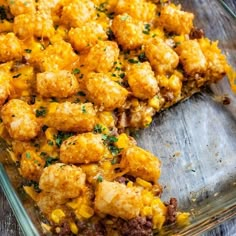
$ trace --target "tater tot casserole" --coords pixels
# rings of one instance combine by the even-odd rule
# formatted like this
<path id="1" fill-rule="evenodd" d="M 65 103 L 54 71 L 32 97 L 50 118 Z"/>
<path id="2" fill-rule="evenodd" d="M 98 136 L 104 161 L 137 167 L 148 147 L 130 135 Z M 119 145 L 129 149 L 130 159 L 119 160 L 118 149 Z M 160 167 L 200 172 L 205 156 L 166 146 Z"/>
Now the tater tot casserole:
<path id="1" fill-rule="evenodd" d="M 11 146 L 10 153 L 22 176 L 22 185 L 25 192 L 35 201 L 35 205 L 43 215 L 42 226 L 45 234 L 59 235 L 110 236 L 148 236 L 162 231 L 163 226 L 171 224 L 183 225 L 188 223 L 188 213 L 178 211 L 176 198 L 171 198 L 168 203 L 161 200 L 162 187 L 158 182 L 161 172 L 161 161 L 150 152 L 138 147 L 134 138 L 129 135 L 131 130 L 149 127 L 155 114 L 188 97 L 199 90 L 204 85 L 220 81 L 231 69 L 216 43 L 205 37 L 204 31 L 193 26 L 194 15 L 181 9 L 181 6 L 166 0 L 7 0 L 0 0 L 0 136 Z"/>

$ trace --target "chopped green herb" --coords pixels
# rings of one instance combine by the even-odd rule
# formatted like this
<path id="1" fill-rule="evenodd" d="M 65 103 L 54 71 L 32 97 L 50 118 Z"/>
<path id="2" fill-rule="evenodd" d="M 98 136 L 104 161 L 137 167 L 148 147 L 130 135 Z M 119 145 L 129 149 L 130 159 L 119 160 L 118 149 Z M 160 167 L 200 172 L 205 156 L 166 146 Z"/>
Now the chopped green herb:
<path id="1" fill-rule="evenodd" d="M 125 77 L 125 73 L 121 73 L 120 75 L 119 73 L 119 77 L 123 79 Z"/>
<path id="2" fill-rule="evenodd" d="M 13 78 L 17 78 L 21 76 L 21 73 L 14 75 Z"/>
<path id="3" fill-rule="evenodd" d="M 121 68 L 117 66 L 116 65 L 115 70 L 120 71 L 121 69 Z"/>
<path id="4" fill-rule="evenodd" d="M 87 113 L 86 108 L 84 104 L 82 107 L 82 113 L 86 113 L 86 111 Z"/>
<path id="5" fill-rule="evenodd" d="M 45 167 L 49 166 L 54 163 L 58 161 L 60 159 L 52 157 L 48 156 L 47 156 L 45 162 L 46 160 L 45 165 Z"/>
<path id="6" fill-rule="evenodd" d="M 25 49 L 24 51 L 27 53 L 31 53 L 33 51 L 30 49 Z"/>
<path id="7" fill-rule="evenodd" d="M 144 28 L 143 33 L 145 34 L 149 34 L 150 32 L 150 26 L 151 28 L 150 24 L 144 24 Z"/>
<path id="8" fill-rule="evenodd" d="M 140 62 L 139 61 L 132 58 L 128 59 L 128 62 L 132 64 L 136 64 Z"/>
<path id="9" fill-rule="evenodd" d="M 102 140 L 106 141 L 105 142 L 110 144 L 118 141 L 118 138 L 114 136 L 110 135 L 103 134 L 102 136 Z"/>
<path id="10" fill-rule="evenodd" d="M 30 186 L 33 186 L 34 190 L 39 193 L 40 191 L 41 193 L 41 189 L 39 188 L 39 184 L 38 183 L 34 181 L 30 181 L 29 185 L 30 183 Z"/>
<path id="11" fill-rule="evenodd" d="M 158 35 L 154 33 L 152 36 L 152 38 L 156 37 Z"/>
<path id="12" fill-rule="evenodd" d="M 116 156 L 121 152 L 122 148 L 119 148 L 115 146 L 110 145 L 112 146 L 108 146 L 109 151 L 113 154 L 112 155 Z"/>
<path id="13" fill-rule="evenodd" d="M 80 69 L 79 68 L 75 68 L 74 70 L 73 68 L 72 74 L 79 74 L 80 73 Z"/>
<path id="14" fill-rule="evenodd" d="M 86 94 L 82 91 L 80 91 L 76 94 L 79 96 L 86 96 Z"/>
<path id="15" fill-rule="evenodd" d="M 54 144 L 55 143 L 51 140 L 48 140 L 47 143 L 48 145 L 53 146 Z"/>
<path id="16" fill-rule="evenodd" d="M 98 124 L 97 123 L 94 127 L 94 128 L 93 132 L 96 133 L 103 133 L 101 132 L 106 129 L 103 127 L 101 126 L 103 125 Z"/>
<path id="17" fill-rule="evenodd" d="M 45 107 L 41 106 L 40 107 L 40 108 L 36 110 L 36 117 L 45 117 L 47 113 L 47 111 Z"/>
<path id="18" fill-rule="evenodd" d="M 117 158 L 113 158 L 111 161 L 112 166 L 113 165 L 118 163 L 118 159 Z"/>
<path id="19" fill-rule="evenodd" d="M 26 152 L 26 157 L 27 159 L 31 159 L 31 156 L 29 152 Z"/>
<path id="20" fill-rule="evenodd" d="M 99 175 L 97 178 L 97 181 L 101 183 L 102 181 L 103 183 L 103 177 Z"/>
<path id="21" fill-rule="evenodd" d="M 139 54 L 138 58 L 140 62 L 148 61 L 147 60 L 147 58 L 144 52 L 143 52 Z"/>
<path id="22" fill-rule="evenodd" d="M 56 142 L 57 147 L 60 147 L 63 141 L 74 135 L 74 133 L 70 132 L 66 132 L 58 131 L 57 135 L 54 136 L 55 144 Z"/>
<path id="23" fill-rule="evenodd" d="M 107 11 L 106 7 L 107 3 L 108 2 L 105 2 L 101 3 L 97 8 L 96 6 L 96 10 L 100 11 L 98 12 L 103 12 L 103 13 Z"/>

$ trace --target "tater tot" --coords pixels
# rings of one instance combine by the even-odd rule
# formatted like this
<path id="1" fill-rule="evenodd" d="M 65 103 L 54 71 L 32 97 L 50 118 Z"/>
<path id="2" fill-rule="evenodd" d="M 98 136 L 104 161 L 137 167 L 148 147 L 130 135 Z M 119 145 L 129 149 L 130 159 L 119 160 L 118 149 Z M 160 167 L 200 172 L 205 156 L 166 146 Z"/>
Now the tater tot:
<path id="1" fill-rule="evenodd" d="M 101 73 L 90 73 L 87 78 L 86 81 L 86 87 L 88 92 L 88 96 L 90 100 L 100 107 L 101 109 L 108 110 L 113 110 L 122 106 L 124 103 L 127 97 L 128 93 L 128 91 L 117 83 L 111 80 L 110 78 L 107 74 Z"/>
<path id="2" fill-rule="evenodd" d="M 143 26 L 142 22 L 134 20 L 132 17 L 125 13 L 124 14 L 115 16 L 115 17 L 112 23 L 112 31 L 114 34 L 119 45 L 121 45 L 123 49 L 134 49 L 138 48 L 142 45 L 144 41 Z"/>
<path id="3" fill-rule="evenodd" d="M 122 152 L 122 158 L 120 164 L 122 169 L 127 169 L 128 173 L 136 177 L 139 177 L 143 179 L 148 181 L 152 181 L 156 183 L 160 175 L 160 163 L 159 159 L 149 152 L 139 147 L 135 146 L 128 148 Z"/>
<path id="4" fill-rule="evenodd" d="M 36 63 L 38 64 L 40 69 L 42 72 L 47 71 L 55 71 L 59 70 L 64 69 L 68 66 L 69 66 L 78 59 L 78 57 L 73 50 L 72 46 L 68 43 L 62 40 L 56 42 L 52 45 L 49 45 L 45 50 L 40 53 L 38 58 L 36 59 Z"/>
<path id="5" fill-rule="evenodd" d="M 87 133 L 83 133 L 85 134 L 80 134 L 76 136 L 73 136 L 69 138 L 63 142 L 60 148 L 60 160 L 65 163 L 80 164 L 78 163 L 83 164 L 82 163 L 86 164 L 99 161 L 103 156 L 105 152 L 105 147 L 102 140 L 102 136 L 99 134 Z"/>
<path id="6" fill-rule="evenodd" d="M 175 51 L 170 47 L 163 41 L 161 39 L 155 38 L 155 39 L 148 41 L 145 45 L 145 53 L 150 62 L 151 65 L 155 71 L 159 74 L 163 74 L 167 72 L 169 72 L 176 68 L 179 62 L 179 58 Z"/>
<path id="7" fill-rule="evenodd" d="M 116 42 L 106 41 L 99 41 L 97 44 L 92 47 L 91 48 L 86 58 L 84 63 L 87 68 L 91 71 L 100 72 L 109 72 L 112 68 L 114 64 L 114 62 L 118 60 L 119 53 L 119 49 L 117 44 Z"/>
<path id="8" fill-rule="evenodd" d="M 69 102 L 65 102 L 60 104 L 58 103 L 51 103 L 49 107 L 49 111 L 45 121 L 46 125 L 50 127 L 56 128 L 58 130 L 62 131 L 83 132 L 87 132 L 92 131 L 96 122 L 96 113 L 91 103 L 78 104 L 74 104 Z"/>
<path id="9" fill-rule="evenodd" d="M 222 53 L 218 46 L 218 41 L 213 42 L 206 38 L 203 38 L 199 40 L 199 43 L 203 53 L 207 61 L 207 75 L 208 79 L 215 82 L 219 80 L 226 74 L 228 66 L 226 57 Z"/>
<path id="10" fill-rule="evenodd" d="M 14 33 L 9 33 L 5 34 L 1 34 L 0 37 L 0 46 L 1 44 L 0 51 L 0 62 L 6 62 L 12 60 L 19 59 L 22 57 L 22 53 L 23 51 L 21 43 L 15 35 Z"/>
<path id="11" fill-rule="evenodd" d="M 86 177 L 81 168 L 73 165 L 66 165 L 62 163 L 57 163 L 44 168 L 44 169 L 41 176 L 39 182 L 39 188 L 45 192 L 54 193 L 58 195 L 62 196 L 65 198 L 74 198 L 79 196 L 83 190 L 85 186 L 85 181 Z"/>
<path id="12" fill-rule="evenodd" d="M 0 69 L 0 106 L 3 105 L 6 100 L 10 94 L 12 89 L 12 85 L 11 83 L 12 79 L 9 73 L 6 72 L 2 70 L 2 72 Z"/>
<path id="13" fill-rule="evenodd" d="M 12 15 L 16 16 L 22 14 L 29 13 L 34 14 L 36 10 L 35 7 L 35 0 L 7 0 L 9 6 L 11 11 Z"/>
<path id="14" fill-rule="evenodd" d="M 159 22 L 167 31 L 172 32 L 178 34 L 189 34 L 191 30 L 193 27 L 193 23 L 194 15 L 191 13 L 182 11 L 177 8 L 172 6 L 173 5 L 167 5 L 162 8 L 159 19 Z"/>
<path id="15" fill-rule="evenodd" d="M 79 28 L 71 28 L 68 35 L 69 36 L 69 40 L 72 45 L 74 49 L 80 51 L 88 49 L 92 46 L 96 44 L 98 41 L 99 40 L 105 40 L 107 39 L 107 35 L 105 31 L 101 25 L 95 22 L 89 22 Z"/>
<path id="16" fill-rule="evenodd" d="M 50 14 L 43 12 L 37 12 L 35 15 L 34 32 L 34 34 L 36 37 L 49 38 L 53 35 L 55 30 L 53 25 L 53 21 Z"/>
<path id="17" fill-rule="evenodd" d="M 158 86 L 157 81 L 150 65 L 148 62 L 143 62 L 145 63 L 135 64 L 131 65 L 129 69 L 126 74 L 127 79 L 132 91 L 134 96 L 139 98 L 142 99 L 146 99 L 151 98 L 157 94 L 158 90 Z"/>
<path id="18" fill-rule="evenodd" d="M 37 91 L 41 96 L 46 97 L 57 97 L 61 98 L 68 97 L 78 92 L 79 86 L 78 82 L 76 78 L 73 74 L 68 71 L 64 70 L 60 70 L 62 71 L 52 72 L 37 73 Z"/>
<path id="19" fill-rule="evenodd" d="M 121 14 L 126 13 L 133 17 L 133 18 L 137 19 L 141 21 L 149 22 L 153 20 L 155 18 L 156 12 L 156 5 L 150 2 L 147 2 L 143 0 L 118 0 L 114 10 L 116 13 L 117 14 Z"/>
<path id="20" fill-rule="evenodd" d="M 63 7 L 61 19 L 61 23 L 62 23 L 70 27 L 80 27 L 84 25 L 87 22 L 94 16 L 95 16 L 96 10 L 95 12 L 95 7 L 92 1 L 88 1 L 74 0 L 67 5 Z"/>
<path id="21" fill-rule="evenodd" d="M 127 187 L 126 185 L 115 182 L 109 182 L 104 180 L 103 182 L 99 183 L 98 188 L 95 194 L 95 210 L 98 212 L 108 214 L 116 217 L 120 217 L 127 220 L 131 219 L 138 216 L 142 206 L 141 195 L 140 190 L 134 187 Z"/>
<path id="22" fill-rule="evenodd" d="M 206 70 L 207 64 L 206 59 L 203 53 L 197 40 L 187 40 L 189 41 L 185 41 L 178 46 L 176 50 L 176 51 L 178 54 L 181 62 L 184 68 L 184 70 L 187 74 L 192 75 L 196 74 L 197 73 L 204 73 Z"/>
<path id="23" fill-rule="evenodd" d="M 11 137 L 17 140 L 24 141 L 26 141 L 36 137 L 40 129 L 40 127 L 37 121 L 32 109 L 26 102 L 17 99 L 13 99 L 8 102 L 8 103 L 4 105 L 1 111 L 1 115 L 3 122 L 9 133 Z"/>
<path id="24" fill-rule="evenodd" d="M 35 22 L 35 16 L 31 14 L 23 14 L 16 16 L 14 19 L 13 30 L 16 36 L 17 36 L 21 39 L 25 39 L 29 37 L 33 36 L 34 32 Z"/>
<path id="25" fill-rule="evenodd" d="M 45 165 L 45 160 L 43 159 L 37 154 L 33 151 L 27 151 L 22 154 L 20 162 L 20 171 L 23 177 L 29 180 L 38 181 L 41 175 Z"/>

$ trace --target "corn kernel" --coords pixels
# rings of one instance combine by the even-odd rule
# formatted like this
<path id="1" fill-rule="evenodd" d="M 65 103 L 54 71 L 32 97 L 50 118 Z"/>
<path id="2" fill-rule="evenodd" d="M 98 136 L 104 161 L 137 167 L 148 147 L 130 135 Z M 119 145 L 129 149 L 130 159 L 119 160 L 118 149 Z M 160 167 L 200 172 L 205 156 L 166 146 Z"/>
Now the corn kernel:
<path id="1" fill-rule="evenodd" d="M 142 198 L 144 206 L 145 205 L 149 205 L 147 206 L 151 205 L 152 202 L 154 197 L 152 193 L 146 190 L 145 189 L 142 193 Z"/>
<path id="2" fill-rule="evenodd" d="M 133 187 L 133 183 L 134 182 L 130 181 L 127 183 L 127 187 Z"/>
<path id="3" fill-rule="evenodd" d="M 82 202 L 82 198 L 77 198 L 72 201 L 65 204 L 73 209 L 78 209 L 80 206 Z"/>
<path id="4" fill-rule="evenodd" d="M 173 38 L 176 43 L 180 43 L 184 41 L 185 41 L 185 36 L 183 35 L 179 35 L 181 36 L 176 36 Z"/>
<path id="5" fill-rule="evenodd" d="M 78 227 L 77 226 L 74 222 L 70 222 L 70 229 L 73 234 L 78 234 Z"/>
<path id="6" fill-rule="evenodd" d="M 141 186 L 145 188 L 146 188 L 150 189 L 152 186 L 152 184 L 138 177 L 137 179 L 136 177 L 136 183 Z"/>
<path id="7" fill-rule="evenodd" d="M 53 102 L 49 104 L 49 108 L 48 113 L 51 113 L 49 114 L 54 113 L 55 113 L 56 109 L 57 109 L 58 103 L 54 102 Z"/>
<path id="8" fill-rule="evenodd" d="M 152 117 L 148 115 L 144 118 L 144 124 L 145 126 L 149 126 L 152 121 Z"/>
<path id="9" fill-rule="evenodd" d="M 177 91 L 181 90 L 182 84 L 180 80 L 180 78 L 173 74 L 169 79 L 169 88 L 172 90 Z"/>
<path id="10" fill-rule="evenodd" d="M 153 214 L 152 209 L 152 207 L 146 206 L 142 208 L 144 209 L 141 210 L 141 214 L 144 216 L 151 216 Z"/>
<path id="11" fill-rule="evenodd" d="M 99 119 L 102 125 L 103 124 L 106 128 L 106 126 L 109 127 L 114 127 L 115 123 L 114 118 L 112 114 L 112 112 L 102 112 L 100 113 L 99 114 Z"/>
<path id="12" fill-rule="evenodd" d="M 153 217 L 153 228 L 155 229 L 159 229 L 159 230 L 161 229 L 163 224 L 164 224 L 165 220 L 165 216 L 157 214 L 154 214 Z"/>
<path id="13" fill-rule="evenodd" d="M 92 217 L 94 215 L 94 211 L 93 208 L 89 207 L 91 206 L 86 205 L 82 205 L 78 211 L 79 214 L 83 217 L 87 219 Z"/>
<path id="14" fill-rule="evenodd" d="M 185 226 L 189 224 L 189 218 L 190 214 L 186 212 L 181 213 L 177 214 L 176 223 L 180 226 Z"/>
<path id="15" fill-rule="evenodd" d="M 139 106 L 139 102 L 138 99 L 132 99 L 132 106 L 134 107 L 138 107 Z"/>
<path id="16" fill-rule="evenodd" d="M 57 130 L 53 128 L 48 128 L 45 132 L 45 133 L 47 140 L 53 140 L 55 135 L 57 134 Z"/>
<path id="17" fill-rule="evenodd" d="M 125 133 L 123 133 L 119 135 L 118 140 L 115 144 L 118 148 L 128 148 L 130 145 L 130 141 L 128 137 Z"/>
<path id="18" fill-rule="evenodd" d="M 160 198 L 155 198 L 152 202 L 152 206 L 154 211 L 157 213 L 164 215 L 166 215 L 166 211 L 167 211 L 166 207 L 163 202 L 162 202 Z"/>
<path id="19" fill-rule="evenodd" d="M 61 220 L 64 216 L 65 218 L 65 214 L 61 209 L 58 209 L 54 210 L 51 214 L 51 219 L 55 222 L 53 223 L 57 223 L 58 224 Z"/>
<path id="20" fill-rule="evenodd" d="M 30 186 L 23 186 L 24 191 L 35 201 L 39 200 L 38 199 L 38 193 L 34 191 L 34 188 Z"/>
<path id="21" fill-rule="evenodd" d="M 161 109 L 160 108 L 160 101 L 158 97 L 159 96 L 154 96 L 153 98 L 149 99 L 148 104 L 149 106 L 157 110 Z"/>

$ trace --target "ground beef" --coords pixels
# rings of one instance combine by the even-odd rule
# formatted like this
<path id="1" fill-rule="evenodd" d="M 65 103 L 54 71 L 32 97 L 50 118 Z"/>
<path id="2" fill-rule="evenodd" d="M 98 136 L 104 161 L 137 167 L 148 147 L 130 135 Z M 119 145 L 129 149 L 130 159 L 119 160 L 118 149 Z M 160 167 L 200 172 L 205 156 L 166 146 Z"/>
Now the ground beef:
<path id="1" fill-rule="evenodd" d="M 193 28 L 190 33 L 190 39 L 199 39 L 203 37 L 204 37 L 204 31 L 201 29 L 197 28 Z"/>
<path id="2" fill-rule="evenodd" d="M 150 217 L 139 217 L 126 221 L 122 219 L 118 219 L 117 222 L 117 229 L 120 235 L 123 236 L 149 236 L 153 235 L 152 228 L 152 218 Z"/>
<path id="3" fill-rule="evenodd" d="M 90 222 L 77 221 L 76 223 L 79 229 L 79 235 L 88 236 L 105 236 L 107 235 L 106 228 L 102 222 L 99 222 L 95 224 L 88 223 Z"/>
<path id="4" fill-rule="evenodd" d="M 73 235 L 70 229 L 69 223 L 67 221 L 63 221 L 60 225 L 55 225 L 52 229 L 53 235 L 64 236 L 71 236 Z"/>
<path id="5" fill-rule="evenodd" d="M 169 204 L 167 204 L 167 209 L 166 224 L 170 224 L 175 222 L 176 221 L 177 209 L 177 199 L 175 198 L 171 198 Z"/>

